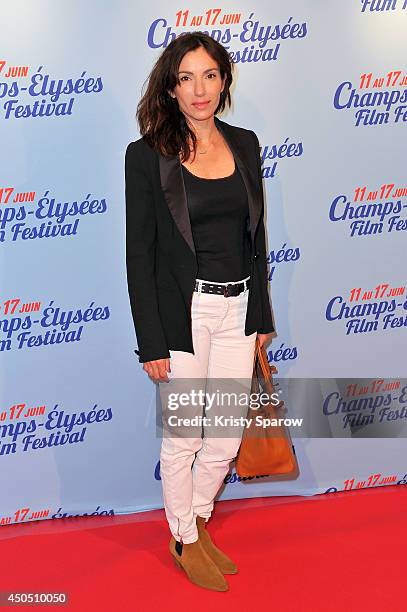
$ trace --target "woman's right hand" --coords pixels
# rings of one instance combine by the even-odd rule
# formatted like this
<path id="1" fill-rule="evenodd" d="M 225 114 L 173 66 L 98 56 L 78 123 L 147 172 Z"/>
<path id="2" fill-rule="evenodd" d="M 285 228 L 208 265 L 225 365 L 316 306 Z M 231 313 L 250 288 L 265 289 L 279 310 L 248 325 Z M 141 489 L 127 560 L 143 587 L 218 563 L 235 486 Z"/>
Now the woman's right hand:
<path id="1" fill-rule="evenodd" d="M 143 364 L 143 368 L 147 373 L 151 380 L 156 383 L 161 382 L 170 382 L 166 373 L 171 371 L 170 364 L 170 358 L 164 358 L 145 362 Z"/>

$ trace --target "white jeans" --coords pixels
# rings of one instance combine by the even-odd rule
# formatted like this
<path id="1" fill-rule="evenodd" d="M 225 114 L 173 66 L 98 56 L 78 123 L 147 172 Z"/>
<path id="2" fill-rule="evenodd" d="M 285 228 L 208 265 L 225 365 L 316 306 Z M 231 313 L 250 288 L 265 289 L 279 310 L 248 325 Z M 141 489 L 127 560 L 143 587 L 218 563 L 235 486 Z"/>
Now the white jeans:
<path id="1" fill-rule="evenodd" d="M 256 332 L 246 337 L 244 330 L 248 297 L 248 289 L 236 296 L 225 297 L 221 295 L 193 292 L 191 308 L 193 345 L 195 354 L 182 351 L 170 351 L 170 363 L 171 371 L 168 375 L 170 382 L 159 382 L 159 389 L 163 415 L 168 413 L 168 396 L 178 379 L 193 378 L 206 380 L 206 393 L 211 383 L 215 385 L 218 379 L 238 379 L 239 392 L 244 384 L 249 394 L 253 367 Z M 197 540 L 196 515 L 209 519 L 213 509 L 214 499 L 229 469 L 229 465 L 238 453 L 243 427 L 236 437 L 205 437 L 205 427 L 190 437 L 175 436 L 163 437 L 160 456 L 160 467 L 165 511 L 171 532 L 176 540 L 191 543 Z M 241 406 L 241 415 L 246 417 L 247 407 Z"/>

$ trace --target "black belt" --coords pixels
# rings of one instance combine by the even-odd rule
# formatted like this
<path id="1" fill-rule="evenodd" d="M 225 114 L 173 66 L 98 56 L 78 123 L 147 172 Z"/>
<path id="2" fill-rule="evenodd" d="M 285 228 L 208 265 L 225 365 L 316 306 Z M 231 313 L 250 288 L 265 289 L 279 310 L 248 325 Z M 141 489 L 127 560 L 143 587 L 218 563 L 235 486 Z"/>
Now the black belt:
<path id="1" fill-rule="evenodd" d="M 206 281 L 196 281 L 194 291 L 199 292 L 199 285 L 201 285 L 201 293 L 207 293 L 221 295 L 225 297 L 236 296 L 243 292 L 247 288 L 249 288 L 250 284 L 250 278 L 247 280 L 235 283 L 229 283 L 225 285 L 217 284 Z"/>

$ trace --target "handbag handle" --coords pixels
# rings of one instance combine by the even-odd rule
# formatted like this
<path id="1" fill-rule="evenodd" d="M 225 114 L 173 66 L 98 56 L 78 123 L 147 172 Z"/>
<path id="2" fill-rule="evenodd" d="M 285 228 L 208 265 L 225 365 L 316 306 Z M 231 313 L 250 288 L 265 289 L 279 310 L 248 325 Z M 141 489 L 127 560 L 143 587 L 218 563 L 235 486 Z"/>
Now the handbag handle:
<path id="1" fill-rule="evenodd" d="M 256 336 L 255 349 L 254 362 L 255 364 L 257 359 L 261 369 L 262 376 L 266 382 L 272 382 L 272 374 L 276 373 L 277 369 L 274 365 L 272 366 L 269 364 L 266 351 L 264 345 L 260 347 L 259 341 Z"/>
<path id="2" fill-rule="evenodd" d="M 259 385 L 258 376 L 258 372 L 256 372 L 256 365 L 260 366 L 260 374 L 263 380 L 263 386 L 269 394 L 275 393 L 275 386 L 273 382 L 272 375 L 278 372 L 276 366 L 269 364 L 267 354 L 264 345 L 260 347 L 258 339 L 256 337 L 253 377 L 253 382 L 257 384 L 252 385 L 252 389 L 258 391 Z M 284 400 L 280 400 L 279 404 L 275 406 L 276 409 L 284 407 Z"/>

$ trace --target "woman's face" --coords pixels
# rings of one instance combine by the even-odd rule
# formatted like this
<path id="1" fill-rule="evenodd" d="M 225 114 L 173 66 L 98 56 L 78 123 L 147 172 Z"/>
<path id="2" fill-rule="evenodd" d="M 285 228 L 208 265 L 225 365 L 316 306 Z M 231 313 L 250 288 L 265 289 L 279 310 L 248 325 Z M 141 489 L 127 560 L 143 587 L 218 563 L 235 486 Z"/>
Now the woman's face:
<path id="1" fill-rule="evenodd" d="M 197 121 L 203 121 L 213 116 L 219 103 L 220 94 L 224 86 L 224 80 L 222 80 L 217 62 L 211 57 L 203 47 L 198 48 L 185 54 L 180 64 L 178 76 L 181 84 L 176 86 L 171 95 L 177 99 L 180 110 L 193 124 Z"/>

